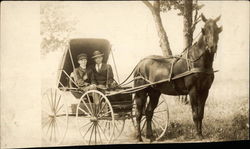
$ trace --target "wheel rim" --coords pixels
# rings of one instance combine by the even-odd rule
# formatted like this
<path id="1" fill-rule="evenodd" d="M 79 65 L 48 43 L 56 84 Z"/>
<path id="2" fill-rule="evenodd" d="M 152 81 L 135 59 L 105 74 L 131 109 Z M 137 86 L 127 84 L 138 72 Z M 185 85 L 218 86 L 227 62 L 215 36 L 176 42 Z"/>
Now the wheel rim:
<path id="1" fill-rule="evenodd" d="M 152 132 L 155 140 L 157 141 L 161 139 L 164 135 L 167 129 L 169 122 L 169 111 L 167 101 L 162 95 L 159 99 L 159 101 L 157 107 L 155 108 L 153 116 L 151 125 L 152 127 Z M 146 137 L 146 126 L 147 124 L 145 115 L 143 115 L 141 119 L 140 127 L 141 131 L 141 135 L 144 137 Z M 133 109 L 132 117 L 134 115 L 136 115 L 136 106 L 134 103 L 135 107 Z M 136 129 L 136 123 L 135 116 L 132 120 L 133 123 Z"/>
<path id="2" fill-rule="evenodd" d="M 42 102 L 42 135 L 43 143 L 48 144 L 53 144 L 51 145 L 57 144 L 61 144 L 63 141 L 65 137 L 68 127 L 68 115 L 67 106 L 62 95 L 60 90 L 51 88 L 46 91 L 43 95 Z"/>
<path id="3" fill-rule="evenodd" d="M 82 95 L 77 106 L 76 113 L 77 126 L 85 144 L 93 145 L 100 144 L 107 144 L 111 142 L 113 138 L 114 134 L 114 117 L 113 110 L 109 101 L 106 96 L 102 93 L 96 90 L 90 90 L 92 91 L 88 91 Z"/>

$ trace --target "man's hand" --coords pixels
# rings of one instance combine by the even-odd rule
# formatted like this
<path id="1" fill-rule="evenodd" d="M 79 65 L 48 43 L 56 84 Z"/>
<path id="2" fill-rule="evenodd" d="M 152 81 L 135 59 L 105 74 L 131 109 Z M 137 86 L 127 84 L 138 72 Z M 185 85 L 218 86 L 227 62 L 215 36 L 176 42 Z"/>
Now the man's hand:
<path id="1" fill-rule="evenodd" d="M 109 86 L 111 88 L 116 88 L 118 85 L 114 80 Z"/>
<path id="2" fill-rule="evenodd" d="M 97 85 L 97 88 L 104 89 L 106 89 L 106 86 L 104 85 Z"/>

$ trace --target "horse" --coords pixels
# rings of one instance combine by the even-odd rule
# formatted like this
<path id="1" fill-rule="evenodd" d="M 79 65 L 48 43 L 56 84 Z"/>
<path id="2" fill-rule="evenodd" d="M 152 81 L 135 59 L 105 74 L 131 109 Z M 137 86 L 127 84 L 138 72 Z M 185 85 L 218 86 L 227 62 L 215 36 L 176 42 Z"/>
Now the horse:
<path id="1" fill-rule="evenodd" d="M 210 89 L 214 79 L 213 62 L 215 53 L 217 52 L 217 45 L 219 38 L 219 34 L 222 30 L 222 26 L 218 27 L 217 22 L 221 16 L 219 16 L 215 19 L 207 18 L 201 13 L 201 19 L 204 23 L 204 26 L 201 30 L 201 34 L 199 37 L 197 42 L 182 52 L 182 54 L 178 57 L 173 56 L 167 57 L 155 55 L 148 56 L 140 61 L 135 68 L 134 74 L 134 87 L 144 86 L 150 82 L 158 82 L 165 79 L 170 81 L 166 81 L 150 85 L 136 92 L 134 98 L 136 105 L 136 112 L 137 136 L 136 134 L 137 141 L 142 142 L 140 126 L 142 115 L 145 114 L 147 123 L 146 128 L 146 137 L 153 141 L 154 138 L 151 125 L 154 110 L 157 106 L 161 94 L 176 96 L 183 95 L 189 95 L 192 112 L 193 121 L 196 129 L 196 139 L 203 139 L 202 130 L 202 119 L 203 119 L 205 103 L 209 93 L 209 89 Z M 146 107 L 147 97 L 150 98 Z M 137 77 L 141 77 L 145 79 L 135 79 Z"/>

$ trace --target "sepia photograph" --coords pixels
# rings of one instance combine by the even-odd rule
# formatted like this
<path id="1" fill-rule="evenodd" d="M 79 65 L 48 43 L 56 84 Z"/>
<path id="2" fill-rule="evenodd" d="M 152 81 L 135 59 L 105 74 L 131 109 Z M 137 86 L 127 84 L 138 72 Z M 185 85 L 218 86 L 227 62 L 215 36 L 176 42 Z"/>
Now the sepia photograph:
<path id="1" fill-rule="evenodd" d="M 249 140 L 249 2 L 244 0 L 238 1 L 172 0 L 157 0 L 153 1 L 7 1 L 1 3 L 1 68 L 0 73 L 1 90 L 0 94 L 1 118 L 1 148 L 85 146 L 89 147 L 110 145 L 155 144 L 216 143 L 244 141 Z"/>

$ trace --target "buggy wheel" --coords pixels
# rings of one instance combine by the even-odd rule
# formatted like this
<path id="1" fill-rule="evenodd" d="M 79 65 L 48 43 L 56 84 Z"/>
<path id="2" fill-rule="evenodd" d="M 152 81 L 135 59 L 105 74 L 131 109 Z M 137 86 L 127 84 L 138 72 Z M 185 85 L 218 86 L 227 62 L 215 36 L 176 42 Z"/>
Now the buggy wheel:
<path id="1" fill-rule="evenodd" d="M 79 131 L 83 138 L 84 143 L 87 144 L 91 145 L 102 144 L 106 144 L 111 143 L 111 142 L 114 138 L 114 130 L 115 126 L 114 119 L 114 115 L 113 110 L 110 103 L 108 99 L 104 94 L 99 91 L 95 90 L 91 90 L 86 92 L 81 96 L 81 97 L 77 106 L 76 112 L 76 116 L 77 124 Z"/>
<path id="2" fill-rule="evenodd" d="M 61 93 L 61 91 L 57 89 L 53 88 L 49 89 L 43 94 L 42 99 L 42 139 L 44 144 L 49 144 L 53 145 L 62 143 L 65 137 L 68 127 L 68 115 L 67 106 Z"/>
<path id="3" fill-rule="evenodd" d="M 159 140 L 165 135 L 167 128 L 169 124 L 169 111 L 167 101 L 163 96 L 165 95 L 161 95 L 159 99 L 159 101 L 157 107 L 155 108 L 152 120 L 151 127 L 152 125 L 152 130 L 154 138 L 154 140 L 158 141 Z M 141 129 L 141 135 L 144 137 L 146 137 L 146 127 L 147 123 L 146 119 L 145 114 L 143 114 L 140 125 Z M 135 116 L 132 120 L 135 127 L 136 127 L 136 119 Z M 133 115 L 136 115 L 136 107 L 134 107 L 133 110 Z M 145 113 L 144 111 L 143 113 Z"/>

